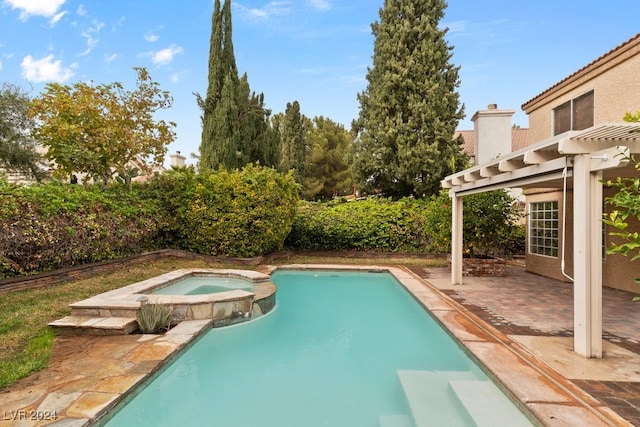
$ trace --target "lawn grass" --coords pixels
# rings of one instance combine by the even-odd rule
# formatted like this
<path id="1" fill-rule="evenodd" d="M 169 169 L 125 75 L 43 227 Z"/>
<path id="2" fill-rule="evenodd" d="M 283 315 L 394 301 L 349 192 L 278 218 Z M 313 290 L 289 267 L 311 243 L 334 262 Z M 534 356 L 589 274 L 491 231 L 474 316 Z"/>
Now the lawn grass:
<path id="1" fill-rule="evenodd" d="M 69 304 L 114 289 L 156 276 L 180 268 L 236 268 L 251 269 L 252 267 L 209 262 L 202 260 L 166 259 L 128 267 L 111 273 L 101 274 L 93 277 L 44 288 L 11 292 L 0 294 L 0 374 L 0 390 L 33 373 L 46 367 L 50 358 L 55 335 L 47 323 L 70 314 Z M 269 264 L 323 264 L 400 265 L 441 266 L 447 264 L 445 259 L 395 255 L 391 257 L 341 254 L 314 255 L 296 254 L 273 260 Z"/>

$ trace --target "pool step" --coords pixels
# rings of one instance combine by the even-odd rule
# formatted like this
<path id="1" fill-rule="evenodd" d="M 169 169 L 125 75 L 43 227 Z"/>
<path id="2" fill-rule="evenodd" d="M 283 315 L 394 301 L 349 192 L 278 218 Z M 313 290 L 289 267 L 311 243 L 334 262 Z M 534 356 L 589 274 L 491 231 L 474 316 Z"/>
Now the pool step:
<path id="1" fill-rule="evenodd" d="M 385 415 L 379 417 L 379 427 L 414 427 L 413 421 L 410 416 L 406 415 Z"/>
<path id="2" fill-rule="evenodd" d="M 449 386 L 456 397 L 469 414 L 478 427 L 511 426 L 515 427 L 520 426 L 530 426 L 531 424 L 526 418 L 513 404 L 504 393 L 499 390 L 497 386 L 490 381 L 459 381 L 449 381 Z"/>
<path id="3" fill-rule="evenodd" d="M 138 328 L 136 318 L 124 317 L 99 317 L 91 316 L 71 315 L 49 323 L 52 328 L 63 335 L 121 335 L 130 334 Z"/>
<path id="4" fill-rule="evenodd" d="M 456 371 L 446 372 L 414 371 L 405 370 L 397 372 L 411 411 L 416 427 L 440 425 L 455 426 L 470 426 L 489 427 L 504 426 L 515 427 L 532 425 L 530 421 L 524 416 L 494 383 L 488 380 L 479 380 L 473 373 Z"/>
<path id="5" fill-rule="evenodd" d="M 459 401 L 452 396 L 449 387 L 449 380 L 476 380 L 476 376 L 470 372 L 450 371 L 437 372 L 410 370 L 401 370 L 397 373 L 410 408 L 414 423 L 417 427 L 434 426 L 462 427 L 473 425 L 470 418 L 461 410 Z"/>

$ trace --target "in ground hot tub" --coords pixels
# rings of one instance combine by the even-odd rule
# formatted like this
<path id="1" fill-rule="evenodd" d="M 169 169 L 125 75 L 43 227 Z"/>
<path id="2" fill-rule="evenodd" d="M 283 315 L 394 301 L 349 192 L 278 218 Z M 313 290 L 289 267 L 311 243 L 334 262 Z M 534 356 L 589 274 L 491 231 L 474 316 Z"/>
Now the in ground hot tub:
<path id="1" fill-rule="evenodd" d="M 135 323 L 136 316 L 141 304 L 151 303 L 165 305 L 171 309 L 172 323 L 176 324 L 184 320 L 200 320 L 211 319 L 214 327 L 224 326 L 258 317 L 270 312 L 276 305 L 276 287 L 271 281 L 269 275 L 251 270 L 194 268 L 177 270 L 107 292 L 70 305 L 72 313 L 83 324 L 114 323 L 116 318 Z"/>
<path id="2" fill-rule="evenodd" d="M 255 291 L 255 285 L 251 282 L 247 280 L 238 278 L 210 275 L 203 276 L 191 276 L 181 279 L 169 285 L 153 289 L 150 294 L 157 295 L 200 295 L 237 290 L 241 290 L 251 292 Z"/>

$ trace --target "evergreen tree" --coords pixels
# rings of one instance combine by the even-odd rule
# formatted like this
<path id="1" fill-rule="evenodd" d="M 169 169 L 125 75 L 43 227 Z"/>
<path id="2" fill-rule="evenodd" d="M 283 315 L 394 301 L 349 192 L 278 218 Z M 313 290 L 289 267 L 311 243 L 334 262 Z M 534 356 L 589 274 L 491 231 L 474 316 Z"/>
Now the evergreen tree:
<path id="1" fill-rule="evenodd" d="M 368 86 L 358 97 L 360 108 L 359 118 L 353 122 L 353 130 L 356 136 L 353 146 L 353 166 L 354 176 L 362 188 L 396 197 L 411 195 L 419 196 L 437 194 L 443 177 L 464 167 L 465 160 L 460 151 L 460 141 L 452 140 L 458 121 L 465 116 L 456 89 L 459 85 L 459 68 L 451 64 L 452 49 L 445 40 L 446 29 L 439 29 L 438 24 L 443 17 L 446 4 L 443 0 L 386 0 L 380 12 L 380 21 L 372 24 L 372 32 L 375 37 L 373 63 L 367 74 Z"/>
<path id="2" fill-rule="evenodd" d="M 284 115 L 279 120 L 282 150 L 281 166 L 280 167 L 281 171 L 286 172 L 293 169 L 296 181 L 301 184 L 306 172 L 305 170 L 307 161 L 307 145 L 305 140 L 308 126 L 305 124 L 308 120 L 300 111 L 300 105 L 297 100 L 292 103 L 287 103 Z"/>
<path id="3" fill-rule="evenodd" d="M 310 147 L 310 153 L 306 169 L 307 173 L 303 180 L 303 197 L 307 199 L 327 199 L 337 196 L 343 196 L 351 193 L 352 187 L 351 171 L 346 161 L 346 157 L 349 146 L 350 136 L 343 126 L 321 116 L 313 118 L 313 129 L 308 133 L 307 142 Z"/>
<path id="4" fill-rule="evenodd" d="M 253 162 L 257 162 L 264 166 L 277 168 L 280 161 L 280 142 L 279 135 L 271 125 L 270 115 L 271 111 L 264 106 L 264 94 L 251 93 L 246 73 L 240 80 L 239 90 L 240 126 L 241 140 L 248 143 L 242 148 L 247 154 L 249 161 Z"/>
<path id="5" fill-rule="evenodd" d="M 203 111 L 202 123 L 203 127 L 200 149 L 200 170 L 215 170 L 221 167 L 231 170 L 242 167 L 251 162 L 259 162 L 264 165 L 276 167 L 279 160 L 279 151 L 277 135 L 270 126 L 270 111 L 264 107 L 264 94 L 257 95 L 251 92 L 246 74 L 239 80 L 235 59 L 232 38 L 231 0 L 226 0 L 221 9 L 219 0 L 215 0 L 212 21 L 211 43 L 209 57 L 209 76 L 206 100 L 197 95 L 197 100 Z"/>

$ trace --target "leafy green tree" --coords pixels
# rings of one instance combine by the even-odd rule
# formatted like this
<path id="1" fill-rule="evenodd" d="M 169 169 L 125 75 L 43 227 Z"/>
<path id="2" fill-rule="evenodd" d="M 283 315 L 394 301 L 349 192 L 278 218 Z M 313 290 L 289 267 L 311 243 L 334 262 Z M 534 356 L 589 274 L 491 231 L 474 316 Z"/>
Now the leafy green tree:
<path id="1" fill-rule="evenodd" d="M 46 174 L 42 166 L 42 157 L 36 150 L 36 145 L 30 134 L 34 126 L 33 120 L 28 114 L 31 101 L 27 93 L 18 87 L 4 82 L 0 88 L 0 167 L 9 172 L 19 173 L 40 181 Z"/>
<path id="2" fill-rule="evenodd" d="M 203 125 L 199 166 L 201 171 L 216 170 L 221 167 L 229 170 L 238 169 L 252 162 L 256 162 L 275 167 L 278 161 L 278 146 L 279 140 L 270 125 L 270 111 L 264 107 L 264 95 L 251 92 L 246 74 L 239 78 L 233 49 L 232 34 L 231 1 L 226 0 L 221 9 L 220 0 L 215 0 L 212 18 L 212 30 L 210 43 L 208 88 L 205 100 L 196 94 L 198 104 L 203 110 L 202 121 Z"/>
<path id="3" fill-rule="evenodd" d="M 386 0 L 380 12 L 380 21 L 372 24 L 372 31 L 375 38 L 373 64 L 367 74 L 368 86 L 358 97 L 360 104 L 360 113 L 352 128 L 356 136 L 353 146 L 353 174 L 362 189 L 381 192 L 391 197 L 432 195 L 438 192 L 443 177 L 464 167 L 465 160 L 460 151 L 460 142 L 452 138 L 458 122 L 464 115 L 456 89 L 459 85 L 459 68 L 451 64 L 452 49 L 445 40 L 446 30 L 438 27 L 446 6 L 445 0 Z"/>
<path id="4" fill-rule="evenodd" d="M 307 143 L 310 147 L 310 153 L 306 167 L 306 175 L 303 181 L 303 198 L 308 199 L 326 199 L 351 193 L 353 183 L 350 168 L 346 161 L 347 153 L 350 143 L 350 136 L 343 126 L 321 116 L 313 118 L 313 127 L 307 138 Z"/>
<path id="5" fill-rule="evenodd" d="M 631 256 L 631 260 L 635 260 L 640 259 L 640 233 L 637 228 L 640 223 L 640 176 L 632 177 L 619 177 L 614 180 L 607 181 L 604 185 L 618 190 L 614 196 L 606 198 L 606 203 L 611 205 L 615 208 L 611 212 L 604 215 L 603 222 L 613 227 L 618 230 L 609 234 L 620 239 L 618 242 L 612 242 L 610 247 L 606 249 L 608 254 L 612 254 L 619 253 L 625 256 Z M 634 114 L 627 113 L 623 119 L 627 122 L 640 122 L 640 111 Z M 640 163 L 632 157 L 628 159 L 634 166 L 636 170 L 640 173 Z M 640 278 L 635 278 L 636 283 L 640 283 Z M 628 228 L 631 224 L 635 224 L 635 227 Z"/>
<path id="6" fill-rule="evenodd" d="M 33 131 L 34 138 L 48 149 L 47 156 L 57 164 L 53 175 L 66 178 L 74 173 L 83 173 L 106 186 L 110 178 L 117 174 L 123 177 L 130 175 L 132 166 L 150 171 L 150 165 L 162 164 L 168 145 L 175 139 L 174 122 L 155 121 L 153 114 L 161 109 L 171 108 L 172 100 L 168 92 L 161 90 L 144 68 L 134 68 L 137 74 L 137 90 L 127 92 L 121 83 L 102 84 L 95 86 L 81 81 L 71 86 L 54 83 L 48 84 L 44 92 L 32 102 L 30 113 L 37 123 Z"/>

